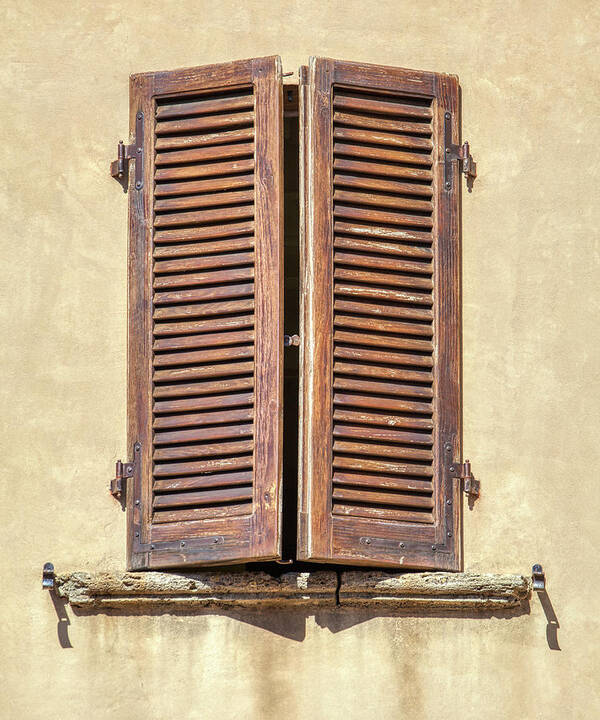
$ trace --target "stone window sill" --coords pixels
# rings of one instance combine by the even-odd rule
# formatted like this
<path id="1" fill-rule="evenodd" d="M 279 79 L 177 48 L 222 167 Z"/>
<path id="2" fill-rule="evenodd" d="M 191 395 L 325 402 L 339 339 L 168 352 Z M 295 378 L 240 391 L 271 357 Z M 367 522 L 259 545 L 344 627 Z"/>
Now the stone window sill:
<path id="1" fill-rule="evenodd" d="M 531 579 L 517 574 L 435 573 L 408 573 L 396 574 L 377 571 L 341 571 L 288 572 L 275 579 L 265 572 L 213 570 L 186 574 L 155 572 L 97 573 L 75 572 L 55 576 L 58 595 L 75 607 L 97 611 L 104 609 L 141 610 L 152 607 L 177 608 L 291 608 L 358 607 L 391 610 L 459 610 L 495 612 L 521 607 L 531 594 Z"/>

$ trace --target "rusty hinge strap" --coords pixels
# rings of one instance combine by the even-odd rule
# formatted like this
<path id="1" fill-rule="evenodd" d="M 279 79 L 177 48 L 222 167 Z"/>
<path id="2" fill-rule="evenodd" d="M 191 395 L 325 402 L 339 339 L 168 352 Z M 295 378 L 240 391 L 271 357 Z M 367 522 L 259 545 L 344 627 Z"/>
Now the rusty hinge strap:
<path id="1" fill-rule="evenodd" d="M 471 464 L 469 460 L 465 460 L 465 463 L 453 462 L 449 468 L 449 473 L 451 477 L 458 478 L 463 480 L 463 489 L 466 494 L 475 498 L 480 496 L 480 482 L 472 475 L 471 468 Z"/>
<path id="2" fill-rule="evenodd" d="M 134 446 L 134 458 L 133 462 L 123 463 L 120 459 L 116 463 L 116 468 L 115 477 L 110 484 L 110 492 L 115 498 L 120 499 L 125 489 L 125 480 L 134 476 L 136 466 L 139 462 L 140 451 L 141 447 L 140 443 L 136 442 Z"/>
<path id="3" fill-rule="evenodd" d="M 477 174 L 476 169 L 476 165 L 470 152 L 469 142 L 465 141 L 462 145 L 453 144 L 452 139 L 452 114 L 447 110 L 444 115 L 444 186 L 447 191 L 451 190 L 453 186 L 453 162 L 457 161 L 458 170 L 465 175 L 469 188 Z"/>
<path id="4" fill-rule="evenodd" d="M 143 112 L 138 111 L 136 115 L 136 125 L 135 138 L 133 143 L 125 146 L 121 140 L 118 145 L 117 160 L 113 161 L 110 167 L 111 175 L 126 187 L 128 172 L 128 161 L 134 159 L 135 161 L 135 186 L 136 190 L 141 190 L 143 186 L 144 144 L 144 117 Z"/>

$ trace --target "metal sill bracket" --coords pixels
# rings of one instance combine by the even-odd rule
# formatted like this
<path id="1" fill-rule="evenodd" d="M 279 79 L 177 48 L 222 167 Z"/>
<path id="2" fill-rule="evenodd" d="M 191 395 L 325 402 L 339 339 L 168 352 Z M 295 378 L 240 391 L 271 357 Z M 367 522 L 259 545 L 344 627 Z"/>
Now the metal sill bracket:
<path id="1" fill-rule="evenodd" d="M 542 592 L 546 590 L 545 583 L 545 574 L 541 565 L 539 564 L 534 564 L 532 568 L 532 587 L 534 591 Z"/>
<path id="2" fill-rule="evenodd" d="M 456 478 L 463 480 L 463 490 L 469 497 L 474 499 L 479 497 L 480 493 L 480 482 L 473 475 L 471 471 L 471 464 L 468 459 L 463 463 L 454 462 L 450 465 L 449 470 L 450 476 Z"/>
<path id="3" fill-rule="evenodd" d="M 457 160 L 458 166 L 458 170 L 464 174 L 467 181 L 467 186 L 470 191 L 474 180 L 477 175 L 476 164 L 470 152 L 470 147 L 467 141 L 460 145 L 452 143 L 452 116 L 450 112 L 445 112 L 444 119 L 444 149 L 445 153 L 444 164 L 444 180 L 445 190 L 450 191 L 453 186 L 453 162 Z"/>
<path id="4" fill-rule="evenodd" d="M 51 562 L 46 562 L 43 567 L 42 580 L 42 588 L 45 589 L 52 590 L 55 585 L 55 573 L 54 566 Z"/>
<path id="5" fill-rule="evenodd" d="M 123 141 L 119 141 L 118 148 L 117 159 L 111 163 L 110 170 L 111 174 L 123 187 L 125 192 L 127 191 L 128 179 L 128 161 L 134 159 L 135 161 L 135 186 L 136 190 L 141 190 L 143 186 L 144 137 L 143 113 L 140 110 L 136 115 L 136 126 L 135 139 L 133 143 L 129 145 L 124 145 Z"/>

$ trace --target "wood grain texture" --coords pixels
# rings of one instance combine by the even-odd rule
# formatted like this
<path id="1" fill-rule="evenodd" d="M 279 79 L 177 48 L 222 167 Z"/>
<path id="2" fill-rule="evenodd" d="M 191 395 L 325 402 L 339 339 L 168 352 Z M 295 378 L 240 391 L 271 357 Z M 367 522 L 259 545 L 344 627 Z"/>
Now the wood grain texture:
<path id="1" fill-rule="evenodd" d="M 303 121 L 304 165 L 305 251 L 302 294 L 304 304 L 303 359 L 303 431 L 298 554 L 303 559 L 324 562 L 455 570 L 460 568 L 460 494 L 448 471 L 448 464 L 460 456 L 460 264 L 459 182 L 447 191 L 441 180 L 444 148 L 440 120 L 448 110 L 459 120 L 457 80 L 449 76 L 318 58 L 312 59 L 306 77 Z"/>
<path id="2" fill-rule="evenodd" d="M 145 117 L 145 178 L 141 192 L 130 186 L 130 314 L 129 443 L 141 442 L 141 459 L 129 498 L 129 565 L 132 569 L 273 559 L 280 556 L 280 527 L 282 347 L 282 185 L 282 101 L 280 58 L 271 57 L 192 69 L 134 76 L 131 82 L 131 127 L 139 110 Z"/>

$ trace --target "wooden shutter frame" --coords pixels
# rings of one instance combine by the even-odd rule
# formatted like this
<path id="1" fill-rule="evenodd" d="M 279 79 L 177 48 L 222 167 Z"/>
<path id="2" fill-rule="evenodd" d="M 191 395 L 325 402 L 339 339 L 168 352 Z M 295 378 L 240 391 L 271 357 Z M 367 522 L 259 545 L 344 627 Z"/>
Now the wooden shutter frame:
<path id="1" fill-rule="evenodd" d="M 454 76 L 311 57 L 309 68 L 301 70 L 300 117 L 305 122 L 301 134 L 305 149 L 301 174 L 304 196 L 301 201 L 306 223 L 301 233 L 304 248 L 301 275 L 303 307 L 301 313 L 301 412 L 298 544 L 298 559 L 313 561 L 409 568 L 458 570 L 462 569 L 462 499 L 459 479 L 451 477 L 450 465 L 462 457 L 461 365 L 460 176 L 454 165 L 449 190 L 444 183 L 444 114 L 451 113 L 453 143 L 460 143 L 460 100 L 458 79 Z M 332 512 L 333 267 L 332 89 L 334 85 L 431 97 L 434 104 L 434 193 L 437 209 L 433 216 L 435 311 L 434 327 L 436 367 L 434 393 L 435 402 L 434 477 L 435 521 L 433 527 L 392 523 L 354 517 L 333 517 Z"/>
<path id="2" fill-rule="evenodd" d="M 269 57 L 181 70 L 133 75 L 130 79 L 130 131 L 135 132 L 137 113 L 143 113 L 144 139 L 143 189 L 136 190 L 134 172 L 129 177 L 128 323 L 128 443 L 134 462 L 134 471 L 127 493 L 127 557 L 130 570 L 202 564 L 208 565 L 280 558 L 281 551 L 282 399 L 283 386 L 282 273 L 283 192 L 282 73 L 280 57 Z M 255 95 L 255 280 L 254 458 L 253 511 L 251 515 L 203 521 L 202 533 L 158 542 L 151 537 L 152 487 L 152 224 L 152 195 L 154 183 L 154 108 L 157 97 L 226 89 L 253 84 Z"/>

